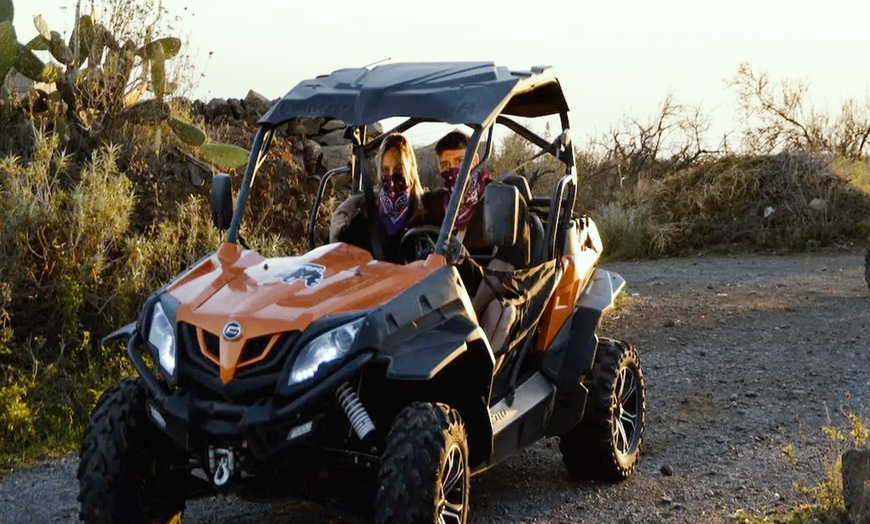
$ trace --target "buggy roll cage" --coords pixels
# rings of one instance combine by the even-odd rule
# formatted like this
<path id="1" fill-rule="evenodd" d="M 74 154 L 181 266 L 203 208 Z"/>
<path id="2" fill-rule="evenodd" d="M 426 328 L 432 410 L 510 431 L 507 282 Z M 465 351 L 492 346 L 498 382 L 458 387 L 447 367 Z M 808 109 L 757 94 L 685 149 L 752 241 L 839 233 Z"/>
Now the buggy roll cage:
<path id="1" fill-rule="evenodd" d="M 551 197 L 534 197 L 529 206 L 546 217 L 545 236 L 548 260 L 562 253 L 559 231 L 567 227 L 576 197 L 577 185 L 572 146 L 568 134 L 569 128 L 567 103 L 552 69 L 537 67 L 528 72 L 516 72 L 488 63 L 436 63 L 398 64 L 380 65 L 372 69 L 345 69 L 299 83 L 260 119 L 238 195 L 227 238 L 227 242 L 238 242 L 241 221 L 253 181 L 264 160 L 277 128 L 294 118 L 325 116 L 348 122 L 346 135 L 354 140 L 349 165 L 328 171 L 320 177 L 315 202 L 310 214 L 308 233 L 310 248 L 316 247 L 314 228 L 325 189 L 334 176 L 351 172 L 353 192 L 370 192 L 363 180 L 369 172 L 366 159 L 391 132 L 403 133 L 422 122 L 439 122 L 468 125 L 473 131 L 467 151 L 477 151 L 483 136 L 487 132 L 487 147 L 479 163 L 472 167 L 473 155 L 466 154 L 459 171 L 454 192 L 448 205 L 435 248 L 435 254 L 446 255 L 461 200 L 470 176 L 485 164 L 492 152 L 494 123 L 501 124 L 542 149 L 537 155 L 550 154 L 566 166 L 566 173 L 558 182 Z M 508 116 L 532 117 L 559 114 L 562 131 L 554 141 L 547 141 Z M 386 117 L 415 115 L 366 142 L 366 126 Z"/>

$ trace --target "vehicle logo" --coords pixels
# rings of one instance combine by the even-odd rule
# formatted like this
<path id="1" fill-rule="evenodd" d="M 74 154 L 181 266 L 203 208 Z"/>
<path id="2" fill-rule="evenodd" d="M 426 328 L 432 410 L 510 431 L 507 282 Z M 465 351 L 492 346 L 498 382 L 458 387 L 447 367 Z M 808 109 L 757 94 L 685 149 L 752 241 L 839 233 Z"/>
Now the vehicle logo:
<path id="1" fill-rule="evenodd" d="M 234 321 L 231 321 L 224 326 L 222 333 L 225 340 L 230 341 L 234 341 L 238 339 L 242 334 L 242 329 L 239 323 Z"/>
<path id="2" fill-rule="evenodd" d="M 289 270 L 280 276 L 282 281 L 289 284 L 298 281 L 304 281 L 307 287 L 314 287 L 318 285 L 322 282 L 325 269 L 323 265 L 307 263 L 303 265 Z"/>

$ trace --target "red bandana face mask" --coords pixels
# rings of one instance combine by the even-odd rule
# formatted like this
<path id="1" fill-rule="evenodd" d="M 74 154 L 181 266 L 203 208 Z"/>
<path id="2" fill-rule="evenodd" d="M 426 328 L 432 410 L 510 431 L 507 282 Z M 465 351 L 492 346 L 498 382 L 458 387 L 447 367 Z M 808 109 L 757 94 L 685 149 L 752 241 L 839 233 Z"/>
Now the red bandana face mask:
<path id="1" fill-rule="evenodd" d="M 410 203 L 410 190 L 407 186 L 405 179 L 401 173 L 395 173 L 384 177 L 378 201 L 378 214 L 381 222 L 388 235 L 392 236 L 404 226 L 407 219 Z"/>
<path id="2" fill-rule="evenodd" d="M 472 174 L 467 184 L 458 212 L 454 226 L 455 230 L 461 231 L 465 229 L 473 216 L 476 205 L 482 197 L 488 176 L 485 172 L 479 171 L 476 173 Z M 445 211 L 453 192 L 459 170 L 457 168 L 440 172 L 447 192 L 444 202 Z"/>

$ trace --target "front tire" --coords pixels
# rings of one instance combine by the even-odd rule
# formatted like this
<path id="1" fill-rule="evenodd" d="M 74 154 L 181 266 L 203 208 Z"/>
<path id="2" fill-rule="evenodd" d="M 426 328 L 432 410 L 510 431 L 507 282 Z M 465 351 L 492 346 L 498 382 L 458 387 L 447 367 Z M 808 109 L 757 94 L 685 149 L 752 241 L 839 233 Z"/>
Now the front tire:
<path id="1" fill-rule="evenodd" d="M 561 437 L 559 446 L 565 466 L 573 478 L 611 481 L 626 480 L 635 470 L 642 443 L 645 420 L 645 387 L 639 357 L 636 349 L 625 342 L 603 338 L 599 340 L 592 372 L 586 413 L 580 423 Z"/>
<path id="2" fill-rule="evenodd" d="M 378 475 L 375 518 L 376 524 L 423 523 L 465 524 L 468 518 L 470 475 L 466 432 L 459 413 L 445 404 L 427 403 L 412 403 L 397 415 L 389 432 Z"/>
<path id="3" fill-rule="evenodd" d="M 81 521 L 90 524 L 131 523 L 141 524 L 180 522 L 185 503 L 186 491 L 184 481 L 188 472 L 170 469 L 172 458 L 177 452 L 167 438 L 146 417 L 146 395 L 140 379 L 124 379 L 104 393 L 95 406 L 80 449 L 78 470 L 80 514 Z"/>

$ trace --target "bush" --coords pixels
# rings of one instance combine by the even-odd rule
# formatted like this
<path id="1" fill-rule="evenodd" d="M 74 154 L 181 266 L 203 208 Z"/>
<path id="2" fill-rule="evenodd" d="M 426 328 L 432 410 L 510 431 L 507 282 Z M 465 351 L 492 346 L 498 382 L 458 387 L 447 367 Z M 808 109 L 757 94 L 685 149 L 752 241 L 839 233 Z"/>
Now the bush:
<path id="1" fill-rule="evenodd" d="M 0 455 L 26 450 L 40 444 L 55 443 L 61 448 L 71 446 L 84 418 L 109 377 L 116 377 L 123 364 L 116 358 L 111 358 L 89 339 L 91 330 L 103 330 L 110 315 L 105 308 L 112 291 L 105 283 L 109 281 L 120 253 L 134 200 L 129 181 L 117 171 L 117 149 L 109 146 L 95 152 L 76 180 L 71 177 L 68 159 L 57 151 L 57 137 L 38 135 L 32 160 L 26 164 L 14 156 L 0 160 L 0 236 L 5 240 L 0 246 L 0 441 L 4 443 Z"/>
<path id="2" fill-rule="evenodd" d="M 593 210 L 592 215 L 602 230 L 607 255 L 616 258 L 653 257 L 728 246 L 740 246 L 744 248 L 802 250 L 815 246 L 826 246 L 858 240 L 866 236 L 870 227 L 867 217 L 870 201 L 870 168 L 866 161 L 824 157 L 803 153 L 784 152 L 775 155 L 726 157 L 707 161 L 656 179 L 642 178 L 633 186 L 618 194 L 617 199 Z"/>

